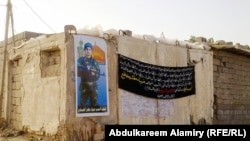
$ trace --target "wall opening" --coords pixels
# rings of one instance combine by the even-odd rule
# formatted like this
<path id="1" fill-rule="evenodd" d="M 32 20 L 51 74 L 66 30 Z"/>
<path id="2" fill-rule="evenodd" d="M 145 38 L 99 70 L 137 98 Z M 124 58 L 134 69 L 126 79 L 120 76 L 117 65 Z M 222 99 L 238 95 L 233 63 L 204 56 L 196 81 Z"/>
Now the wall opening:
<path id="1" fill-rule="evenodd" d="M 42 78 L 47 77 L 59 76 L 61 72 L 61 67 L 60 69 L 61 63 L 61 52 L 59 48 L 54 48 L 52 49 L 42 50 L 41 53 L 41 72 Z"/>

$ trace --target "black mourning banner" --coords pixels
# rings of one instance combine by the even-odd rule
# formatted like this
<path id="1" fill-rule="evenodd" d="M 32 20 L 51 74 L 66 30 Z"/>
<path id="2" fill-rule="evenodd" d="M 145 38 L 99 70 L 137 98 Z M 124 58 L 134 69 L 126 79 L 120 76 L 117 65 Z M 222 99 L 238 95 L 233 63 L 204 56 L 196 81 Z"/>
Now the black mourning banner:
<path id="1" fill-rule="evenodd" d="M 195 94 L 195 77 L 194 66 L 180 67 L 170 67 L 158 66 L 141 62 L 127 57 L 120 54 L 118 54 L 118 62 L 119 88 L 129 91 L 133 93 L 152 98 L 161 99 L 170 99 L 179 98 Z"/>

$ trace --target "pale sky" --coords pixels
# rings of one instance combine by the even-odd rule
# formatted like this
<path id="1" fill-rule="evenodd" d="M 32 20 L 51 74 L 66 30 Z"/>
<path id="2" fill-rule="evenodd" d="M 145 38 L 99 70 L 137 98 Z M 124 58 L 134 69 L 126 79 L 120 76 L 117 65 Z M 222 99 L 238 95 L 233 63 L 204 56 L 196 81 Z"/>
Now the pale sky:
<path id="1" fill-rule="evenodd" d="M 86 26 L 94 27 L 95 26 L 100 25 L 104 31 L 113 28 L 118 30 L 122 29 L 123 30 L 127 29 L 132 31 L 134 34 L 145 35 L 143 34 L 152 35 L 159 37 L 162 32 L 166 38 L 182 40 L 189 40 L 191 36 L 202 36 L 206 38 L 212 38 L 215 40 L 223 40 L 244 45 L 250 45 L 250 0 L 11 0 L 13 6 L 14 26 L 15 34 L 25 31 L 29 31 L 43 33 L 59 33 L 64 31 L 64 25 L 73 24 L 78 29 L 84 28 Z M 0 40 L 4 40 L 5 25 L 6 17 L 6 8 L 7 0 L 0 0 Z M 9 30 L 9 35 L 12 35 L 11 28 Z"/>

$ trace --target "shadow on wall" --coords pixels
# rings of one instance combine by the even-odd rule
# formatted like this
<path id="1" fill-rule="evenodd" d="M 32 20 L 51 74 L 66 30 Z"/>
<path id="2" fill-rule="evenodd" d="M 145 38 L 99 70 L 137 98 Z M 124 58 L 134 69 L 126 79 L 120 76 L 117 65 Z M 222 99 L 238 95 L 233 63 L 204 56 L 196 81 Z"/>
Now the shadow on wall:
<path id="1" fill-rule="evenodd" d="M 190 124 L 193 125 L 206 125 L 206 119 L 204 118 L 200 118 L 198 121 L 198 123 L 195 123 L 193 120 L 193 115 L 190 115 Z"/>

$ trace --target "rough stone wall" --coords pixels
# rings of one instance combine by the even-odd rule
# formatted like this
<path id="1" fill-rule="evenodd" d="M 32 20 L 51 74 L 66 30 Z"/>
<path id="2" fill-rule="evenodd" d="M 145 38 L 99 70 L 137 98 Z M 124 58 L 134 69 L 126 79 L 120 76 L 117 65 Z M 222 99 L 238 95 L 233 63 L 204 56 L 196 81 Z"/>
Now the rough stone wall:
<path id="1" fill-rule="evenodd" d="M 215 107 L 214 112 L 214 124 L 250 124 L 250 60 L 250 56 L 246 56 L 240 55 L 222 50 L 214 50 L 213 64 L 214 80 L 214 95 L 215 99 L 214 103 Z"/>

